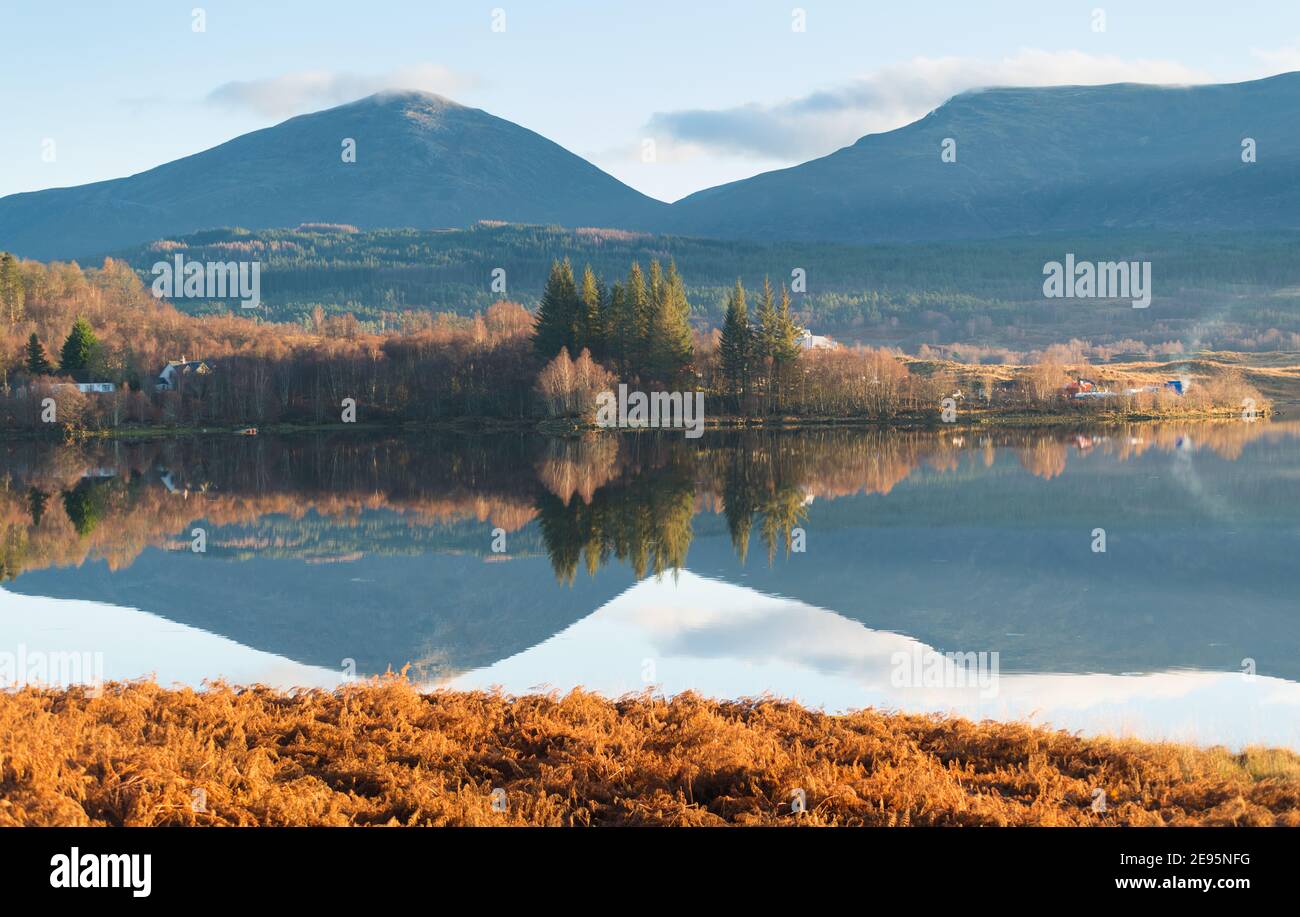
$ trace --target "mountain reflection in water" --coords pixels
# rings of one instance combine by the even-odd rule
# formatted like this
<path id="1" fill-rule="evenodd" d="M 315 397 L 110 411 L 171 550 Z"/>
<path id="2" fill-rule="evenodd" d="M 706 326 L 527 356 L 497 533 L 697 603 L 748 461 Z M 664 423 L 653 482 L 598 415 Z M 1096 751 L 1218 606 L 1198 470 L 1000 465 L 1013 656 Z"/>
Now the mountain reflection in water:
<path id="1" fill-rule="evenodd" d="M 897 432 L 842 429 L 708 434 L 701 440 L 650 434 L 549 439 L 530 435 L 221 437 L 53 446 L 30 441 L 0 445 L 0 646 L 103 651 L 108 678 L 146 676 L 196 683 L 212 676 L 287 684 L 337 684 L 345 658 L 363 675 L 410 664 L 413 676 L 429 684 L 588 687 L 614 694 L 653 685 L 729 697 L 766 691 L 841 710 L 869 704 L 1000 717 L 1038 716 L 1071 727 L 1237 743 L 1261 740 L 1297 746 L 1300 621 L 1295 588 L 1300 476 L 1299 424 L 1222 422 L 1082 431 Z M 997 698 L 890 684 L 886 664 L 894 652 L 916 647 L 942 652 L 998 652 L 1001 674 Z M 1105 529 L 1106 552 L 1093 551 L 1096 529 Z M 206 537 L 206 552 L 191 551 L 197 529 Z"/>

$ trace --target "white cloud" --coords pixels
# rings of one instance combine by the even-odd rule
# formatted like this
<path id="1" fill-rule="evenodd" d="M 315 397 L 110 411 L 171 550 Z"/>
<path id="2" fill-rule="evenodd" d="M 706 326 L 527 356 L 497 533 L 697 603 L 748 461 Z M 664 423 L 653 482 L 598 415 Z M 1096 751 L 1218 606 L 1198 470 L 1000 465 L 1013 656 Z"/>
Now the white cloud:
<path id="1" fill-rule="evenodd" d="M 1254 48 L 1250 50 L 1251 57 L 1266 69 L 1268 73 L 1275 73 L 1296 71 L 1300 70 L 1300 46 L 1293 45 L 1274 49 L 1262 49 Z"/>
<path id="2" fill-rule="evenodd" d="M 477 79 L 437 64 L 424 63 L 379 74 L 360 74 L 322 70 L 296 72 L 270 78 L 229 82 L 217 87 L 206 97 L 209 103 L 227 107 L 245 109 L 267 117 L 283 117 L 338 105 L 388 89 L 410 89 L 447 94 L 478 86 Z"/>
<path id="3" fill-rule="evenodd" d="M 905 63 L 885 67 L 847 84 L 774 104 L 752 103 L 723 110 L 681 110 L 654 114 L 647 126 L 648 133 L 675 144 L 735 155 L 776 158 L 788 163 L 822 155 L 853 142 L 863 135 L 895 129 L 920 118 L 957 93 L 970 89 L 1001 86 L 1095 85 L 1122 82 L 1189 84 L 1213 81 L 1211 75 L 1169 60 L 1129 60 L 1074 51 L 1050 52 L 1025 48 L 1014 56 L 996 60 L 949 57 L 937 58 L 917 57 Z"/>

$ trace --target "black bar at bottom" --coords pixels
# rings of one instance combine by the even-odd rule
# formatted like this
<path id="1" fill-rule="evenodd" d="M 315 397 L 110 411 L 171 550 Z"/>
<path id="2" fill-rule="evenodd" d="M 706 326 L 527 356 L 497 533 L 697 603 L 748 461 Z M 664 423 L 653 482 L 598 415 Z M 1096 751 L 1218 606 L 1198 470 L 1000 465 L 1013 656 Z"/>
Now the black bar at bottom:
<path id="1" fill-rule="evenodd" d="M 1227 903 L 1244 893 L 1295 888 L 1294 847 L 1300 835 L 1284 829 L 722 829 L 24 829 L 0 830 L 0 873 L 10 894 L 110 899 L 123 903 L 182 902 L 377 904 L 390 900 L 416 900 L 458 892 L 525 904 L 607 885 L 640 890 L 666 905 L 689 889 L 698 898 L 726 897 L 743 890 L 780 897 L 907 890 L 942 899 L 960 889 L 987 893 L 1051 892 L 1083 900 L 1130 897 L 1155 901 L 1171 893 Z M 117 870 L 119 888 L 83 887 L 100 873 L 109 882 Z M 80 869 L 75 889 L 70 876 L 74 847 Z M 104 861 L 104 855 L 135 854 L 139 859 Z M 144 891 L 144 854 L 148 854 L 148 896 Z"/>

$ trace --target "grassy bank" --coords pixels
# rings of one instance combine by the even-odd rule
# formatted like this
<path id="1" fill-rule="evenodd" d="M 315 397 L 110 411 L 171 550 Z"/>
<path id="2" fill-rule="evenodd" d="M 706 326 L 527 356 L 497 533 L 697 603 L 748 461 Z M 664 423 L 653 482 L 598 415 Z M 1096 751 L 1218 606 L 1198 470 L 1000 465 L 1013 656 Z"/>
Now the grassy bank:
<path id="1" fill-rule="evenodd" d="M 591 694 L 509 697 L 480 693 L 420 694 L 403 682 L 391 681 L 334 692 L 279 693 L 265 688 L 168 691 L 152 684 L 108 685 L 98 698 L 72 691 L 26 689 L 0 695 L 0 825 L 1300 825 L 1300 755 L 1256 749 L 1242 754 L 1179 745 L 1078 737 L 1045 729 L 866 711 L 833 717 L 785 701 L 714 702 L 686 694 L 671 701 L 641 697 L 610 701 Z M 1103 788 L 1109 801 L 1104 814 L 1090 810 L 1095 788 Z M 807 813 L 790 812 L 795 789 L 806 795 Z M 493 788 L 504 789 L 507 812 L 493 811 Z"/>

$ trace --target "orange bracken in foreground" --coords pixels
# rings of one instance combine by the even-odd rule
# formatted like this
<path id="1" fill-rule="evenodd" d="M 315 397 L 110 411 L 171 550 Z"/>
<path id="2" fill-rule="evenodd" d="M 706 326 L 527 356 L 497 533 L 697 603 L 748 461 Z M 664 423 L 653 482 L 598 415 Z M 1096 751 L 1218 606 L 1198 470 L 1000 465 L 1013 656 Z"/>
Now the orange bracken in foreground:
<path id="1" fill-rule="evenodd" d="M 422 695 L 403 681 L 392 679 L 328 693 L 213 686 L 203 691 L 167 690 L 150 683 L 111 684 L 96 698 L 79 689 L 0 692 L 0 825 L 1162 825 L 1300 825 L 1300 755 L 1255 749 L 1239 755 L 1218 749 L 1080 737 L 1033 727 L 873 712 L 834 717 L 779 700 L 717 702 L 686 694 L 671 700 L 641 696 L 612 701 L 581 691 L 561 697 L 442 692 Z M 1096 787 L 1106 790 L 1107 812 L 1090 810 Z M 807 813 L 791 813 L 794 790 L 805 792 Z M 493 811 L 493 788 L 506 790 L 506 812 Z"/>

